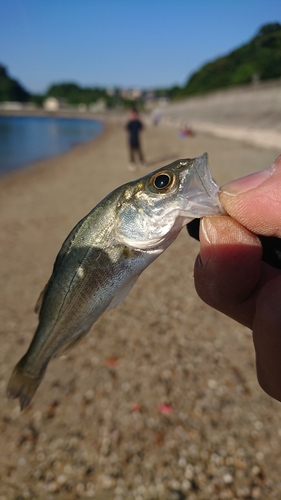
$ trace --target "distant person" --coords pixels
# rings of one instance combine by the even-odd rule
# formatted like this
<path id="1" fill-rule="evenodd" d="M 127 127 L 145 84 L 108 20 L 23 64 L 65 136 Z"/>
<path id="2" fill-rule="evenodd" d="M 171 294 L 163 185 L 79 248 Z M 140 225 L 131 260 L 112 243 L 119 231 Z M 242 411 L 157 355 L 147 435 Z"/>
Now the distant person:
<path id="1" fill-rule="evenodd" d="M 181 127 L 179 136 L 180 138 L 193 137 L 194 135 L 194 133 L 192 129 L 189 125 L 184 122 Z"/>
<path id="2" fill-rule="evenodd" d="M 142 123 L 136 110 L 136 109 L 132 108 L 129 113 L 130 118 L 126 125 L 126 130 L 128 131 L 129 153 L 129 170 L 136 170 L 136 156 L 138 156 L 140 163 L 144 165 L 145 164 L 140 142 L 140 133 L 144 128 Z"/>
<path id="3" fill-rule="evenodd" d="M 151 117 L 152 121 L 152 124 L 155 126 L 157 126 L 161 119 L 162 115 L 159 109 L 155 108 L 152 113 Z"/>

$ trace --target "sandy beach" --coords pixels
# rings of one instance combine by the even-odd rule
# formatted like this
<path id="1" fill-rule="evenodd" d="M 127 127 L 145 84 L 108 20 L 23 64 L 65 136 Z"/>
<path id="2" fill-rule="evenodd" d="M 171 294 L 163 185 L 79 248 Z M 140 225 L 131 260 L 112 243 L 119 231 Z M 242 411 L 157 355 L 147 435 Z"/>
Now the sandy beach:
<path id="1" fill-rule="evenodd" d="M 281 151 L 276 148 L 264 148 L 199 132 L 193 138 L 180 139 L 177 128 L 163 124 L 153 127 L 148 124 L 143 134 L 143 146 L 148 166 L 129 172 L 125 134 L 122 123 L 108 122 L 103 134 L 90 143 L 79 146 L 65 154 L 30 166 L 0 179 L 0 272 L 1 276 L 0 311 L 1 350 L 0 375 L 1 406 L 0 411 L 0 500 L 66 500 L 94 498 L 98 500 L 174 500 L 281 499 L 281 406 L 261 390 L 256 380 L 254 356 L 250 331 L 205 305 L 196 294 L 193 283 L 193 264 L 198 251 L 198 243 L 190 238 L 184 229 L 168 250 L 145 271 L 124 302 L 100 318 L 82 342 L 66 356 L 51 362 L 43 382 L 29 407 L 20 414 L 18 401 L 8 401 L 5 394 L 7 382 L 14 365 L 26 351 L 38 322 L 33 307 L 51 272 L 54 261 L 64 239 L 77 222 L 115 187 L 180 158 L 193 157 L 208 151 L 212 175 L 220 185 L 246 174 L 269 166 Z"/>

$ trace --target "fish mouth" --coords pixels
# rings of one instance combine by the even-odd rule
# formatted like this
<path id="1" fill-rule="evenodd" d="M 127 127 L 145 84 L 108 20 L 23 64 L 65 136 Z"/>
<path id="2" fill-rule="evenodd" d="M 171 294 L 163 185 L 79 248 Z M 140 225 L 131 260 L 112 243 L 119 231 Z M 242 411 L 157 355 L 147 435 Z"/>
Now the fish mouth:
<path id="1" fill-rule="evenodd" d="M 204 152 L 201 156 L 194 158 L 193 162 L 189 167 L 184 176 L 183 183 L 182 193 L 181 193 L 183 204 L 180 211 L 180 215 L 191 218 L 202 218 L 200 217 L 221 214 L 225 214 L 224 210 L 218 197 L 219 186 L 214 180 L 211 175 L 208 160 L 208 154 Z M 191 160 L 180 160 L 181 165 L 187 164 Z"/>

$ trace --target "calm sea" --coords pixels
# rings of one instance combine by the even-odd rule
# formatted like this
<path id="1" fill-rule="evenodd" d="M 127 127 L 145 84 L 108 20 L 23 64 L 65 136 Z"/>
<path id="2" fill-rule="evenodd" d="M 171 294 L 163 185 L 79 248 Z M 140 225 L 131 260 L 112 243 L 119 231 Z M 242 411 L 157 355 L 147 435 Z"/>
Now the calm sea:
<path id="1" fill-rule="evenodd" d="M 22 117 L 0 116 L 0 175 L 7 173 L 13 170 L 18 169 L 33 162 L 65 152 L 75 145 L 91 140 L 95 137 L 103 130 L 103 124 L 95 120 L 68 118 L 46 117 Z"/>

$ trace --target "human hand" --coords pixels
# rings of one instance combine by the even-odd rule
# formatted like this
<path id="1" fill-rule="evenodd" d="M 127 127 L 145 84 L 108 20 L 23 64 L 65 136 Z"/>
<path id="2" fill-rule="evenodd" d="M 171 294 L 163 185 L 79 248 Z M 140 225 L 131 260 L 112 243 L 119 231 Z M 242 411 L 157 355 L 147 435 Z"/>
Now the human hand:
<path id="1" fill-rule="evenodd" d="M 203 218 L 200 225 L 200 253 L 195 264 L 195 284 L 198 294 L 206 303 L 253 330 L 253 338 L 256 355 L 257 374 L 260 385 L 271 396 L 281 401 L 281 272 L 262 261 L 262 245 L 256 234 L 281 238 L 281 156 L 279 156 L 273 165 L 268 169 L 229 183 L 221 189 L 220 200 L 228 216 L 219 216 Z"/>

